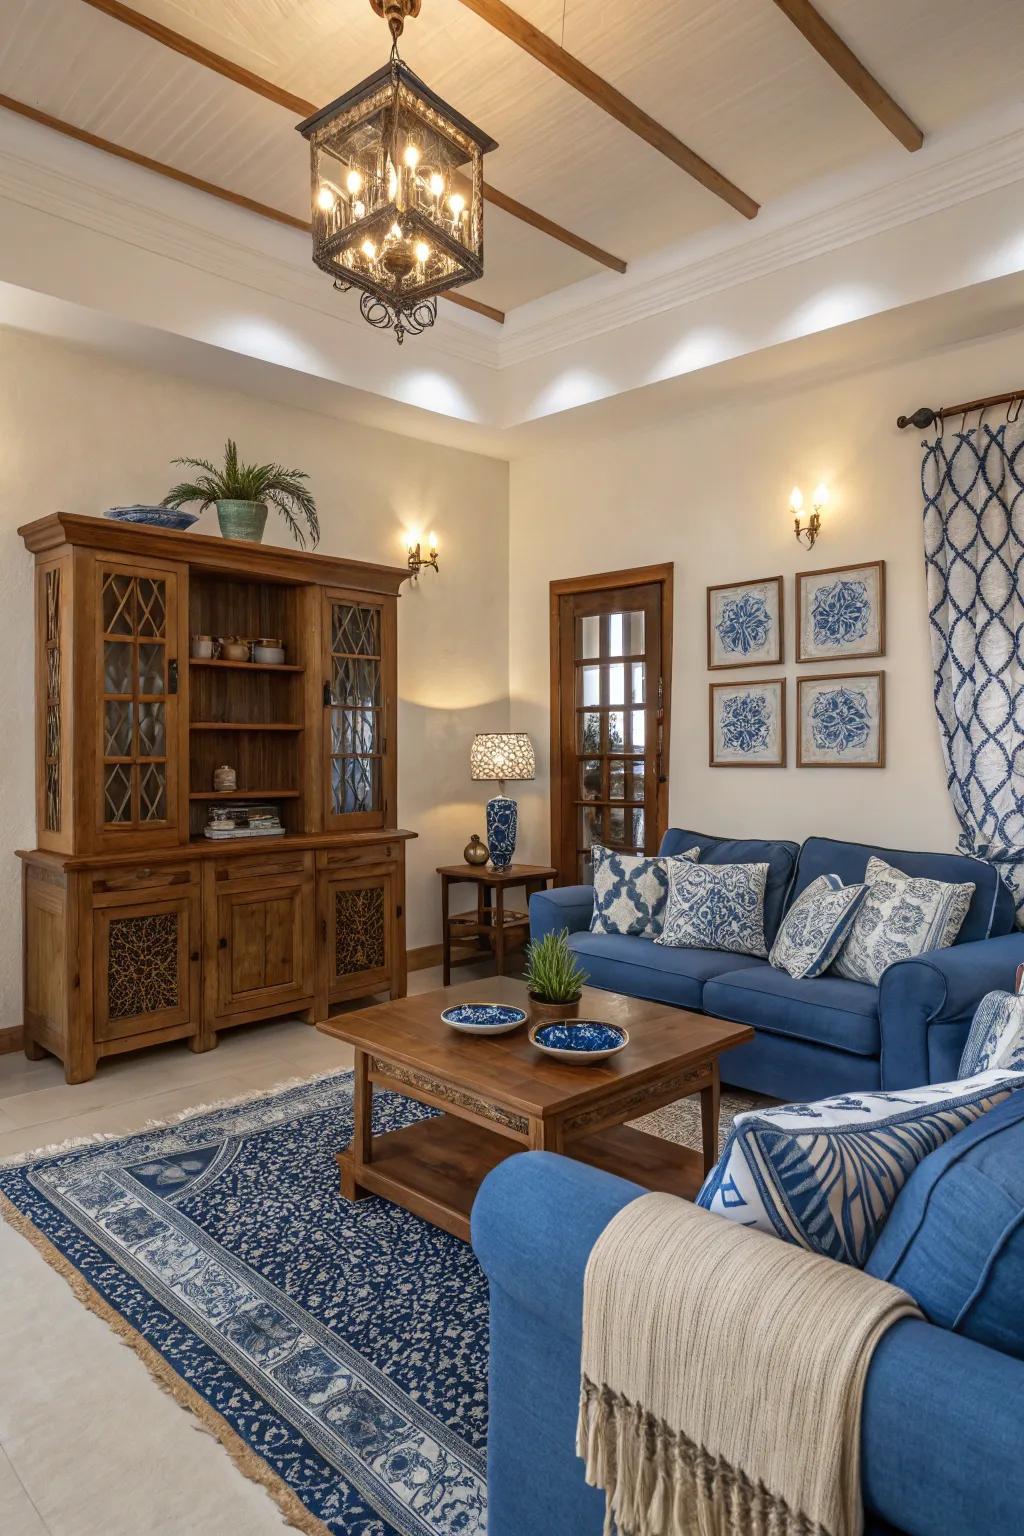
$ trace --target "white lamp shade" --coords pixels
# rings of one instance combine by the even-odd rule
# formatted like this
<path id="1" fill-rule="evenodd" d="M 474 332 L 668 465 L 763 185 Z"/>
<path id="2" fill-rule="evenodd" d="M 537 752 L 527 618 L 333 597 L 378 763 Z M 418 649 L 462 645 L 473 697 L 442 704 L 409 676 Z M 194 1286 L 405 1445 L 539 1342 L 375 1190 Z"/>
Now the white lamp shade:
<path id="1" fill-rule="evenodd" d="M 471 777 L 474 781 L 491 780 L 533 780 L 535 776 L 535 755 L 529 736 L 525 733 L 508 732 L 504 733 L 478 733 L 473 740 L 470 763 Z"/>

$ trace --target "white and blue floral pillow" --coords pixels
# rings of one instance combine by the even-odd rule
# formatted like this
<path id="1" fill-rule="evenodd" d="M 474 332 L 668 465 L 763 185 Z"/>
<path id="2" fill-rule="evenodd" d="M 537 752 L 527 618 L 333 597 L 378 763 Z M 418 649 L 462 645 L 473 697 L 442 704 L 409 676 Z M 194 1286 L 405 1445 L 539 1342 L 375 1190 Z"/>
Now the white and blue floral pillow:
<path id="1" fill-rule="evenodd" d="M 1024 1073 L 992 1069 L 965 1080 L 894 1092 L 876 1090 L 737 1115 L 724 1153 L 699 1193 L 696 1204 L 729 1220 L 766 1232 L 825 1256 L 860 1268 L 865 1264 L 903 1185 L 921 1160 L 1024 1083 Z"/>
<path id="2" fill-rule="evenodd" d="M 951 946 L 966 916 L 976 888 L 973 883 L 954 884 L 905 874 L 876 856 L 869 857 L 865 877 L 868 891 L 833 967 L 834 973 L 847 979 L 878 985 L 883 972 L 895 961 Z"/>
<path id="3" fill-rule="evenodd" d="M 595 844 L 592 850 L 592 862 L 594 881 L 594 909 L 590 926 L 592 932 L 654 938 L 661 932 L 669 888 L 668 868 L 675 858 L 693 862 L 699 858 L 698 846 L 672 857 L 649 857 L 625 854 Z"/>
<path id="4" fill-rule="evenodd" d="M 784 917 L 769 956 L 771 965 L 785 971 L 795 979 L 809 979 L 821 976 L 835 959 L 866 896 L 868 886 L 861 884 L 845 886 L 838 875 L 823 874 L 811 882 L 800 895 Z"/>
<path id="5" fill-rule="evenodd" d="M 960 1063 L 958 1077 L 965 1078 L 993 1068 L 1024 1072 L 1024 997 L 1018 993 L 992 991 L 983 997 L 976 1011 Z"/>
<path id="6" fill-rule="evenodd" d="M 768 863 L 701 865 L 680 861 L 669 868 L 669 894 L 662 932 L 654 942 L 671 947 L 716 949 L 767 958 L 768 952 L 764 929 L 764 905 Z"/>

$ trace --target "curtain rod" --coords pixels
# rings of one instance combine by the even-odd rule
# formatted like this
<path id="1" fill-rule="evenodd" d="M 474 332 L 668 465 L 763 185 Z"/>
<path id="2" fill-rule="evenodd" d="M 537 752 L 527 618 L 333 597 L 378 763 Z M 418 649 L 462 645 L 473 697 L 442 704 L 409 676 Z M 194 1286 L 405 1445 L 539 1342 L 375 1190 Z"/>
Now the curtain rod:
<path id="1" fill-rule="evenodd" d="M 919 429 L 925 429 L 948 417 L 965 414 L 999 404 L 1008 404 L 1016 400 L 1024 400 L 1024 390 L 999 394 L 936 409 L 925 407 L 919 408 L 910 415 L 900 415 L 895 423 L 900 430 L 912 425 Z"/>

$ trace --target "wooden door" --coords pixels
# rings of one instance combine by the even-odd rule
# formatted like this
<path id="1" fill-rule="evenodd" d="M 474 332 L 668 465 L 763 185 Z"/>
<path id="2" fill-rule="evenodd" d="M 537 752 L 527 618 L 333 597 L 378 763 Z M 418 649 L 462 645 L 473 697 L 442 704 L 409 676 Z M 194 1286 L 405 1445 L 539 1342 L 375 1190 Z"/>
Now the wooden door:
<path id="1" fill-rule="evenodd" d="M 395 638 L 395 601 L 336 591 L 325 593 L 323 681 L 323 767 L 325 828 L 330 831 L 370 829 L 389 826 L 396 813 L 395 770 L 397 736 Z"/>
<path id="2" fill-rule="evenodd" d="M 320 876 L 319 899 L 321 987 L 328 1001 L 369 995 L 392 987 L 397 914 L 395 872 L 389 870 L 341 876 L 325 873 Z"/>
<path id="3" fill-rule="evenodd" d="M 181 1035 L 197 1031 L 199 1016 L 199 900 L 197 891 L 186 895 L 148 895 L 143 900 L 93 908 L 94 1037 L 99 1043 L 175 1030 Z"/>
<path id="4" fill-rule="evenodd" d="M 217 1014 L 226 1014 L 249 1010 L 262 1011 L 312 996 L 313 882 L 310 878 L 272 885 L 240 885 L 218 892 L 216 903 Z"/>
<path id="5" fill-rule="evenodd" d="M 598 844 L 632 853 L 656 853 L 667 824 L 672 569 L 670 565 L 551 583 L 552 748 L 551 775 L 552 857 L 562 883 L 591 882 L 593 845 Z"/>
<path id="6" fill-rule="evenodd" d="M 179 759 L 182 751 L 179 691 L 180 632 L 185 622 L 180 602 L 186 582 L 185 569 L 171 565 L 141 565 L 104 557 L 95 564 L 96 690 L 98 717 L 95 722 L 96 774 L 94 793 L 96 846 L 112 851 L 130 844 L 155 846 L 180 840 Z"/>

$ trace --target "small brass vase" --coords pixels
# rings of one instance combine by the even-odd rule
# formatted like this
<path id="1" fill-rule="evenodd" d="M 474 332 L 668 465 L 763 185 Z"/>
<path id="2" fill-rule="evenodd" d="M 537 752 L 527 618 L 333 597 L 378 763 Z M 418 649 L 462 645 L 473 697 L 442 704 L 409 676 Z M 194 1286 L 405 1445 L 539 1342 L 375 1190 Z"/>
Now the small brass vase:
<path id="1" fill-rule="evenodd" d="M 486 863 L 489 857 L 489 851 L 487 845 L 483 843 L 477 834 L 473 834 L 469 842 L 464 849 L 464 860 L 469 866 L 481 867 Z"/>

